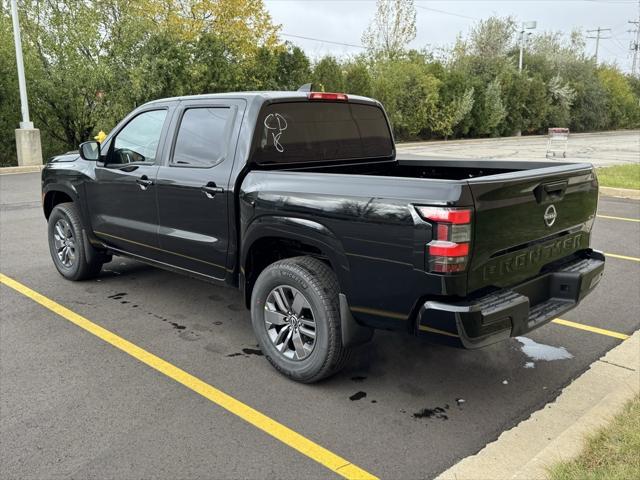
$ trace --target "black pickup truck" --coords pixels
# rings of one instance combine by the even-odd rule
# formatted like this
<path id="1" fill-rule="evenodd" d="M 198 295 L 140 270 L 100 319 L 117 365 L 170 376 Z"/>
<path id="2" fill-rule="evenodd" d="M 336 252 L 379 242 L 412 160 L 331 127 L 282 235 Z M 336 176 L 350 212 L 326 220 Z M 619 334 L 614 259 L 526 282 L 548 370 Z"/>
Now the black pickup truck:
<path id="1" fill-rule="evenodd" d="M 604 255 L 588 247 L 598 199 L 598 181 L 591 164 L 550 162 L 407 160 L 397 158 L 391 129 L 381 104 L 373 99 L 337 93 L 301 92 L 254 92 L 204 95 L 157 100 L 141 106 L 126 117 L 101 143 L 85 142 L 77 152 L 52 158 L 42 172 L 43 209 L 48 222 L 49 247 L 55 265 L 62 276 L 73 281 L 93 277 L 117 254 L 216 283 L 240 288 L 251 312 L 252 325 L 263 353 L 279 371 L 300 382 L 314 382 L 343 367 L 353 346 L 370 340 L 374 329 L 400 330 L 459 347 L 475 348 L 530 331 L 577 305 L 596 285 L 604 272 Z"/>

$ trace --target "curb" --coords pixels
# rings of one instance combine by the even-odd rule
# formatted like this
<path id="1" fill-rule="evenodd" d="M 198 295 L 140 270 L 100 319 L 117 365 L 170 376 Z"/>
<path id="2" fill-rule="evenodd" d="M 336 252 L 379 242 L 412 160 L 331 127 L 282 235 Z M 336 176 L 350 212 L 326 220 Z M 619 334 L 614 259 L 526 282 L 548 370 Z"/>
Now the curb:
<path id="1" fill-rule="evenodd" d="M 510 430 L 503 432 L 497 440 L 487 445 L 477 454 L 467 457 L 438 476 L 437 480 L 524 479 L 530 480 L 547 479 L 547 467 L 559 461 L 573 458 L 581 452 L 587 435 L 608 424 L 624 405 L 640 391 L 640 330 L 591 365 L 588 370 L 564 389 L 558 398 Z"/>
<path id="2" fill-rule="evenodd" d="M 44 165 L 32 165 L 28 166 L 24 166 L 2 167 L 0 169 L 0 175 L 16 174 L 29 173 L 39 172 L 43 169 Z"/>
<path id="3" fill-rule="evenodd" d="M 609 196 L 622 198 L 635 199 L 637 200 L 640 199 L 640 190 L 609 187 L 600 186 L 599 189 L 600 194 L 605 196 Z"/>

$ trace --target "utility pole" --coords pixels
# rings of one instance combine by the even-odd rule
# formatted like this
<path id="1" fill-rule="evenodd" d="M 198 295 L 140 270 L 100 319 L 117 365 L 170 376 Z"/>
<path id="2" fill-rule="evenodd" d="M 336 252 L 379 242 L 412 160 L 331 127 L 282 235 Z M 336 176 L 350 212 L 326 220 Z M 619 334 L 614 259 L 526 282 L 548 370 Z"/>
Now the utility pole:
<path id="1" fill-rule="evenodd" d="M 637 72 L 636 69 L 638 66 L 638 58 L 640 46 L 640 14 L 638 21 L 629 21 L 628 23 L 635 25 L 635 30 L 629 30 L 630 33 L 636 33 L 635 40 L 631 42 L 630 48 L 633 52 L 632 70 L 631 71 L 632 75 L 640 76 L 640 71 Z"/>
<path id="2" fill-rule="evenodd" d="M 611 32 L 611 28 L 604 28 L 598 27 L 597 29 L 591 30 L 587 30 L 587 33 L 591 33 L 596 32 L 596 36 L 588 36 L 585 38 L 592 39 L 596 39 L 595 58 L 595 62 L 597 66 L 598 63 L 599 43 L 601 39 L 608 39 L 612 38 L 611 36 L 607 37 L 602 37 L 600 33 L 608 31 Z"/>
<path id="3" fill-rule="evenodd" d="M 18 13 L 17 0 L 11 0 L 11 8 L 16 58 L 22 119 L 19 125 L 20 128 L 15 130 L 18 165 L 21 166 L 42 164 L 42 156 L 40 136 L 39 130 L 34 128 L 34 124 L 30 121 L 22 50 L 21 41 L 21 36 Z"/>

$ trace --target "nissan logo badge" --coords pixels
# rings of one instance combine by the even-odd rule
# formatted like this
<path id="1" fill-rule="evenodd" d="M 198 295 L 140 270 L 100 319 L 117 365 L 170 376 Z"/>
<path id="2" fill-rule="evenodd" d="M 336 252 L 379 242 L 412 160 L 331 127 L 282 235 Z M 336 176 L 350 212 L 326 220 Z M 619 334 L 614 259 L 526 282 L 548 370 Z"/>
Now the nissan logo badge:
<path id="1" fill-rule="evenodd" d="M 554 205 L 549 205 L 545 211 L 543 218 L 544 218 L 545 224 L 549 227 L 550 227 L 554 224 L 557 217 L 557 213 L 556 209 Z"/>

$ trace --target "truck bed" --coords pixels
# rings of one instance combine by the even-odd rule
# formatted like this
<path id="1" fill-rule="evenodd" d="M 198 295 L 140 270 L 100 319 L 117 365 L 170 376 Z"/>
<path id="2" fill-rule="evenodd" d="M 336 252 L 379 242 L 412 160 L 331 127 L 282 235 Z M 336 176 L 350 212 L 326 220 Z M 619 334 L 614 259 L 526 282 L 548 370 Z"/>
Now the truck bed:
<path id="1" fill-rule="evenodd" d="M 446 180 L 460 180 L 541 169 L 561 167 L 573 167 L 579 164 L 567 162 L 533 161 L 446 159 L 422 159 L 398 157 L 393 161 L 369 162 L 358 164 L 322 166 L 294 168 L 286 169 L 292 171 L 299 170 L 338 174 L 359 174 L 363 175 Z"/>

